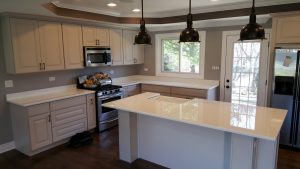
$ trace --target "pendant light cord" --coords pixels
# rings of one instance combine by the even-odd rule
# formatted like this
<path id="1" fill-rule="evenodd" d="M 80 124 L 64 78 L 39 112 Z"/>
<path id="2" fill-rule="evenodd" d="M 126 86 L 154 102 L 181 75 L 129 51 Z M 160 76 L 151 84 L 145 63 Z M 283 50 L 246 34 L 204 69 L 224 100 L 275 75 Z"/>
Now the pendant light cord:
<path id="1" fill-rule="evenodd" d="M 189 14 L 191 14 L 191 0 L 189 0 Z"/>
<path id="2" fill-rule="evenodd" d="M 143 0 L 141 0 L 142 10 L 142 20 L 144 20 L 144 13 L 143 10 L 144 12 L 143 7 Z"/>

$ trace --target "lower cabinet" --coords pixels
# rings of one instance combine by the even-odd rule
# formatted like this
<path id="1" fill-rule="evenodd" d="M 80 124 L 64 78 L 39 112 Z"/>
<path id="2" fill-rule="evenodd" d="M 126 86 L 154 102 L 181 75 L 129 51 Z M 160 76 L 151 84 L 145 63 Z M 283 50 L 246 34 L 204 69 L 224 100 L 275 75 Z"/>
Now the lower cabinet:
<path id="1" fill-rule="evenodd" d="M 11 114 L 14 138 L 16 149 L 30 156 L 50 148 L 67 141 L 67 139 L 76 134 L 96 127 L 96 114 L 95 95 L 93 94 L 83 96 L 79 96 L 36 105 L 26 107 L 10 104 L 10 110 Z"/>
<path id="2" fill-rule="evenodd" d="M 50 117 L 50 113 L 45 113 L 47 114 L 43 114 L 35 116 L 29 118 L 30 134 L 31 146 L 31 150 L 35 150 L 48 145 L 52 143 L 52 133 Z"/>
<path id="3" fill-rule="evenodd" d="M 124 97 L 128 97 L 142 93 L 141 92 L 141 85 L 139 84 L 135 84 L 137 85 L 128 85 L 130 86 L 123 87 L 124 91 Z"/>

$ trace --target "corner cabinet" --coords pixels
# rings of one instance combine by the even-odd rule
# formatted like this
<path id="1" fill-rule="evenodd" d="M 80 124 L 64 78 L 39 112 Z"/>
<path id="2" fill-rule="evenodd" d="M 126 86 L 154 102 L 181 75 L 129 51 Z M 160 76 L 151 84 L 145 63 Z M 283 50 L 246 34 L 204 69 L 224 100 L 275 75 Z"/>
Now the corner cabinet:
<path id="1" fill-rule="evenodd" d="M 4 49 L 7 72 L 15 74 L 16 73 L 25 73 L 42 71 L 49 70 L 60 70 L 64 69 L 64 63 L 63 48 L 61 23 L 39 21 L 24 19 L 9 18 L 5 18 L 2 23 L 3 25 L 3 37 L 5 42 L 8 42 L 4 44 Z"/>
<path id="2" fill-rule="evenodd" d="M 144 45 L 134 45 L 134 41 L 135 35 L 139 32 L 135 31 L 127 30 L 123 30 L 123 44 L 124 60 L 124 64 L 140 64 L 144 63 Z"/>
<path id="3" fill-rule="evenodd" d="M 273 29 L 275 37 L 275 43 L 300 43 L 300 14 L 294 15 L 296 14 L 291 14 L 287 15 L 275 16 L 273 18 Z"/>
<path id="4" fill-rule="evenodd" d="M 68 141 L 69 138 L 77 133 L 95 128 L 96 126 L 96 115 L 95 94 L 90 94 L 88 95 L 78 96 L 60 100 L 25 107 L 13 104 L 10 104 L 10 108 L 12 123 L 13 132 L 16 149 L 29 156 L 36 154 L 40 152 L 64 143 Z"/>

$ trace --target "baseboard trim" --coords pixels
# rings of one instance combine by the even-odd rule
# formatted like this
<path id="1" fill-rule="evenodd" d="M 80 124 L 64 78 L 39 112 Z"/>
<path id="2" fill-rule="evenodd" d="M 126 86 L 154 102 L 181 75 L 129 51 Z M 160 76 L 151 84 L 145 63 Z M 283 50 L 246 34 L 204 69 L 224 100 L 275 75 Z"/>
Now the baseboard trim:
<path id="1" fill-rule="evenodd" d="M 11 150 L 14 149 L 15 149 L 15 145 L 14 141 L 13 141 L 0 145 L 0 154 Z"/>

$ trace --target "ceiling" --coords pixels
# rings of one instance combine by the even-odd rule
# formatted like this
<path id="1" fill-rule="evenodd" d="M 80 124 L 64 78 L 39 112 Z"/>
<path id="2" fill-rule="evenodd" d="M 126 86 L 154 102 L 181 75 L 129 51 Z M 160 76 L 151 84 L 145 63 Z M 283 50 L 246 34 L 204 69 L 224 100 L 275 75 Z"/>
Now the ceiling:
<path id="1" fill-rule="evenodd" d="M 41 6 L 41 5 L 46 3 L 53 2 L 56 6 L 60 7 L 73 9 L 107 15 L 123 17 L 133 17 L 140 16 L 140 13 L 133 13 L 132 10 L 134 8 L 140 8 L 140 0 L 58 0 L 54 1 L 48 0 L 0 0 L 0 12 L 14 12 L 30 14 L 37 14 L 42 15 L 53 16 L 54 14 Z M 188 0 L 144 0 L 145 17 L 166 17 L 170 16 L 183 15 L 187 13 L 188 4 Z M 251 0 L 192 0 L 192 13 L 201 13 L 234 9 L 247 8 L 251 6 Z M 295 3 L 300 2 L 300 0 L 256 0 L 256 6 L 265 6 L 281 4 Z M 110 2 L 115 2 L 118 6 L 113 8 L 106 5 Z"/>

